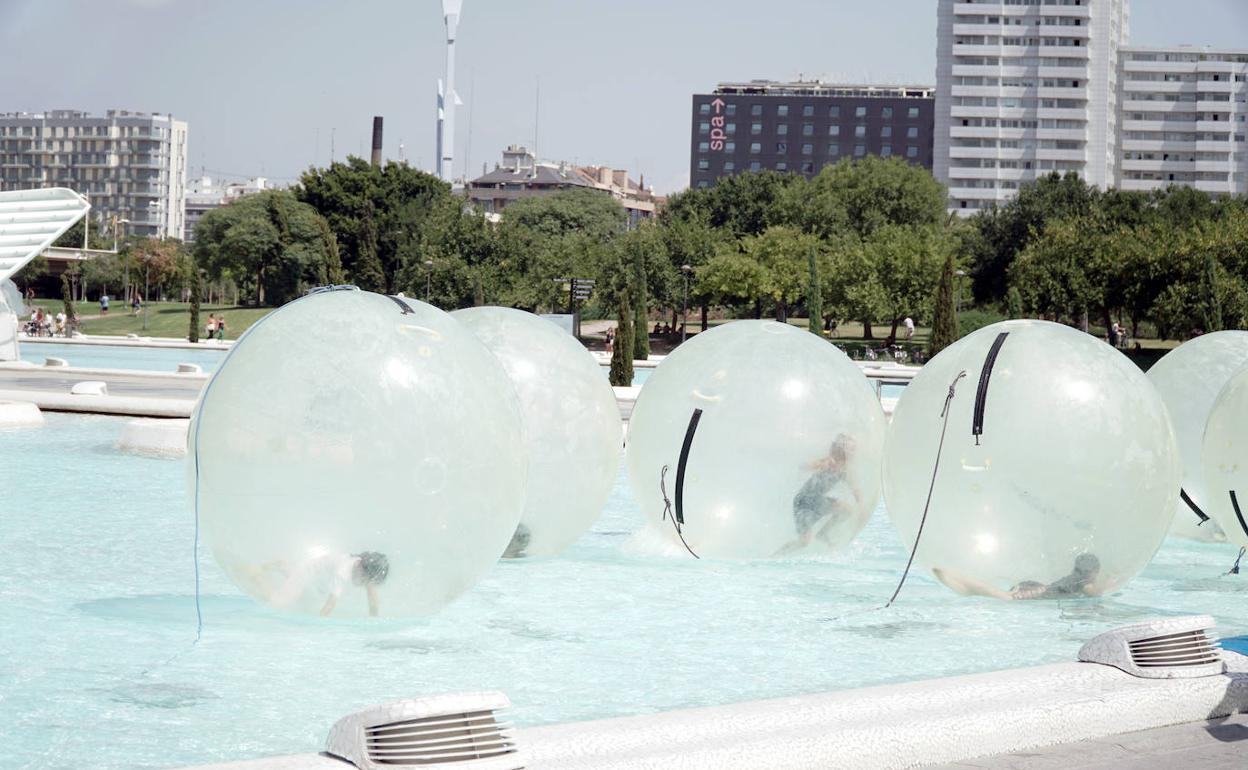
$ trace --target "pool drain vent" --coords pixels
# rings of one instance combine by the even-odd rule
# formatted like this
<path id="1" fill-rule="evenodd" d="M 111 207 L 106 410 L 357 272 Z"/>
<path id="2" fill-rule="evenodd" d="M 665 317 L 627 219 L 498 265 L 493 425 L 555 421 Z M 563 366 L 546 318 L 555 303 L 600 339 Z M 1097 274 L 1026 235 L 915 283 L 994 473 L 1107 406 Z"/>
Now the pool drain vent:
<path id="1" fill-rule="evenodd" d="M 1224 669 L 1221 654 L 1210 634 L 1215 622 L 1211 616 L 1203 615 L 1154 620 L 1117 629 L 1094 637 L 1081 648 L 1078 655 L 1080 661 L 1114 666 L 1134 676 L 1145 678 L 1191 678 L 1223 674 Z"/>
<path id="2" fill-rule="evenodd" d="M 350 762 L 363 770 L 375 770 L 379 768 L 410 767 L 476 770 L 523 770 L 525 758 L 516 745 L 511 724 L 500 717 L 500 712 L 510 708 L 510 700 L 501 691 L 442 695 L 418 699 L 409 699 L 369 708 L 340 719 L 331 730 L 326 746 L 327 752 Z"/>

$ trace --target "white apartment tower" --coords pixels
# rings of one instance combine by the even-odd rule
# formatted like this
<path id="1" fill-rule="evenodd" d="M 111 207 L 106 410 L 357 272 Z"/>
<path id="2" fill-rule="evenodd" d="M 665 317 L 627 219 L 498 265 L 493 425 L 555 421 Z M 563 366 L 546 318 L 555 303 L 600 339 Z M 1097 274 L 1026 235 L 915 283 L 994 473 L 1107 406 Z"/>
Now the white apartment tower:
<path id="1" fill-rule="evenodd" d="M 1248 50 L 1228 50 L 1182 46 L 1170 48 L 1129 47 L 1122 50 L 1119 79 L 1121 158 L 1118 186 L 1125 190 L 1148 190 L 1182 184 L 1213 194 L 1248 194 Z"/>
<path id="2" fill-rule="evenodd" d="M 967 214 L 1012 198 L 1022 183 L 1050 173 L 1073 171 L 1101 189 L 1115 184 L 1117 163 L 1117 113 L 1119 56 L 1128 34 L 1128 0 L 938 0 L 937 83 L 935 102 L 934 174 L 948 186 L 950 208 Z"/>
<path id="3" fill-rule="evenodd" d="M 123 233 L 159 237 L 184 238 L 188 124 L 169 115 L 110 110 L 105 116 L 93 116 L 81 111 L 57 110 L 44 113 L 0 113 L 0 190 L 16 190 L 49 187 L 69 187 L 90 200 L 93 217 L 125 219 Z"/>

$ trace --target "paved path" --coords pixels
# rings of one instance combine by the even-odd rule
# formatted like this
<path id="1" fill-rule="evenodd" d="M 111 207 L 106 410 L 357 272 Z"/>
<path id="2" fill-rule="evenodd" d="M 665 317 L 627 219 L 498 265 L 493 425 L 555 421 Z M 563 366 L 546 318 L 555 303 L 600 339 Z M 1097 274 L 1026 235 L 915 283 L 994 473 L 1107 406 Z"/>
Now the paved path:
<path id="1" fill-rule="evenodd" d="M 938 766 L 937 770 L 1170 770 L 1176 768 L 1190 768 L 1194 770 L 1243 770 L 1248 767 L 1248 715 L 1240 714 L 1229 718 L 1153 729 L 1079 742 Z"/>

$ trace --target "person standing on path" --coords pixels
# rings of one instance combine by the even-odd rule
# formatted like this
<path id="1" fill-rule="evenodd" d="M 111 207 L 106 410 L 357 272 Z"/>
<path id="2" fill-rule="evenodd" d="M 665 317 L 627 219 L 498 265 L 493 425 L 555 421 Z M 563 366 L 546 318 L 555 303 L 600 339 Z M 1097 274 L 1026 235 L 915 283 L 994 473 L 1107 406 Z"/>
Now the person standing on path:
<path id="1" fill-rule="evenodd" d="M 109 309 L 109 303 L 110 297 L 105 293 L 100 296 L 100 301 L 99 299 L 101 314 L 106 315 Z"/>

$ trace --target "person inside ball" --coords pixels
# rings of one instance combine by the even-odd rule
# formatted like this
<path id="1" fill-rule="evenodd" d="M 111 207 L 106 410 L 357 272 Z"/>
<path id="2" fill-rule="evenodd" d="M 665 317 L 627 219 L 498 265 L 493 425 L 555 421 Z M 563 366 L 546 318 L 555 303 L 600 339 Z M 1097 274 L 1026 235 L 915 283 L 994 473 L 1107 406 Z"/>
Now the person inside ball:
<path id="1" fill-rule="evenodd" d="M 325 549 L 315 549 L 302 561 L 292 567 L 284 561 L 271 562 L 260 568 L 251 583 L 257 594 L 270 606 L 283 609 L 293 607 L 307 596 L 324 598 L 319 614 L 323 617 L 330 616 L 349 586 L 363 587 L 367 597 L 369 616 L 376 617 L 379 613 L 379 597 L 377 588 L 386 581 L 390 567 L 388 557 L 380 552 L 368 551 L 352 554 L 335 553 Z"/>
<path id="2" fill-rule="evenodd" d="M 830 546 L 837 542 L 829 536 L 839 525 L 854 518 L 862 502 L 862 494 L 848 474 L 848 465 L 855 449 L 854 439 L 843 432 L 835 438 L 827 454 L 805 468 L 813 473 L 793 497 L 793 515 L 797 538 L 780 549 L 775 556 L 783 556 L 807 547 L 817 538 Z"/>
<path id="3" fill-rule="evenodd" d="M 1101 566 L 1098 557 L 1090 553 L 1081 553 L 1075 559 L 1072 572 L 1050 583 L 1043 583 L 1033 580 L 1024 580 L 1005 592 L 987 584 L 942 568 L 933 568 L 933 574 L 943 583 L 957 593 L 969 596 L 985 596 L 1008 600 L 1059 599 L 1084 598 L 1102 595 L 1104 588 L 1097 582 Z"/>

